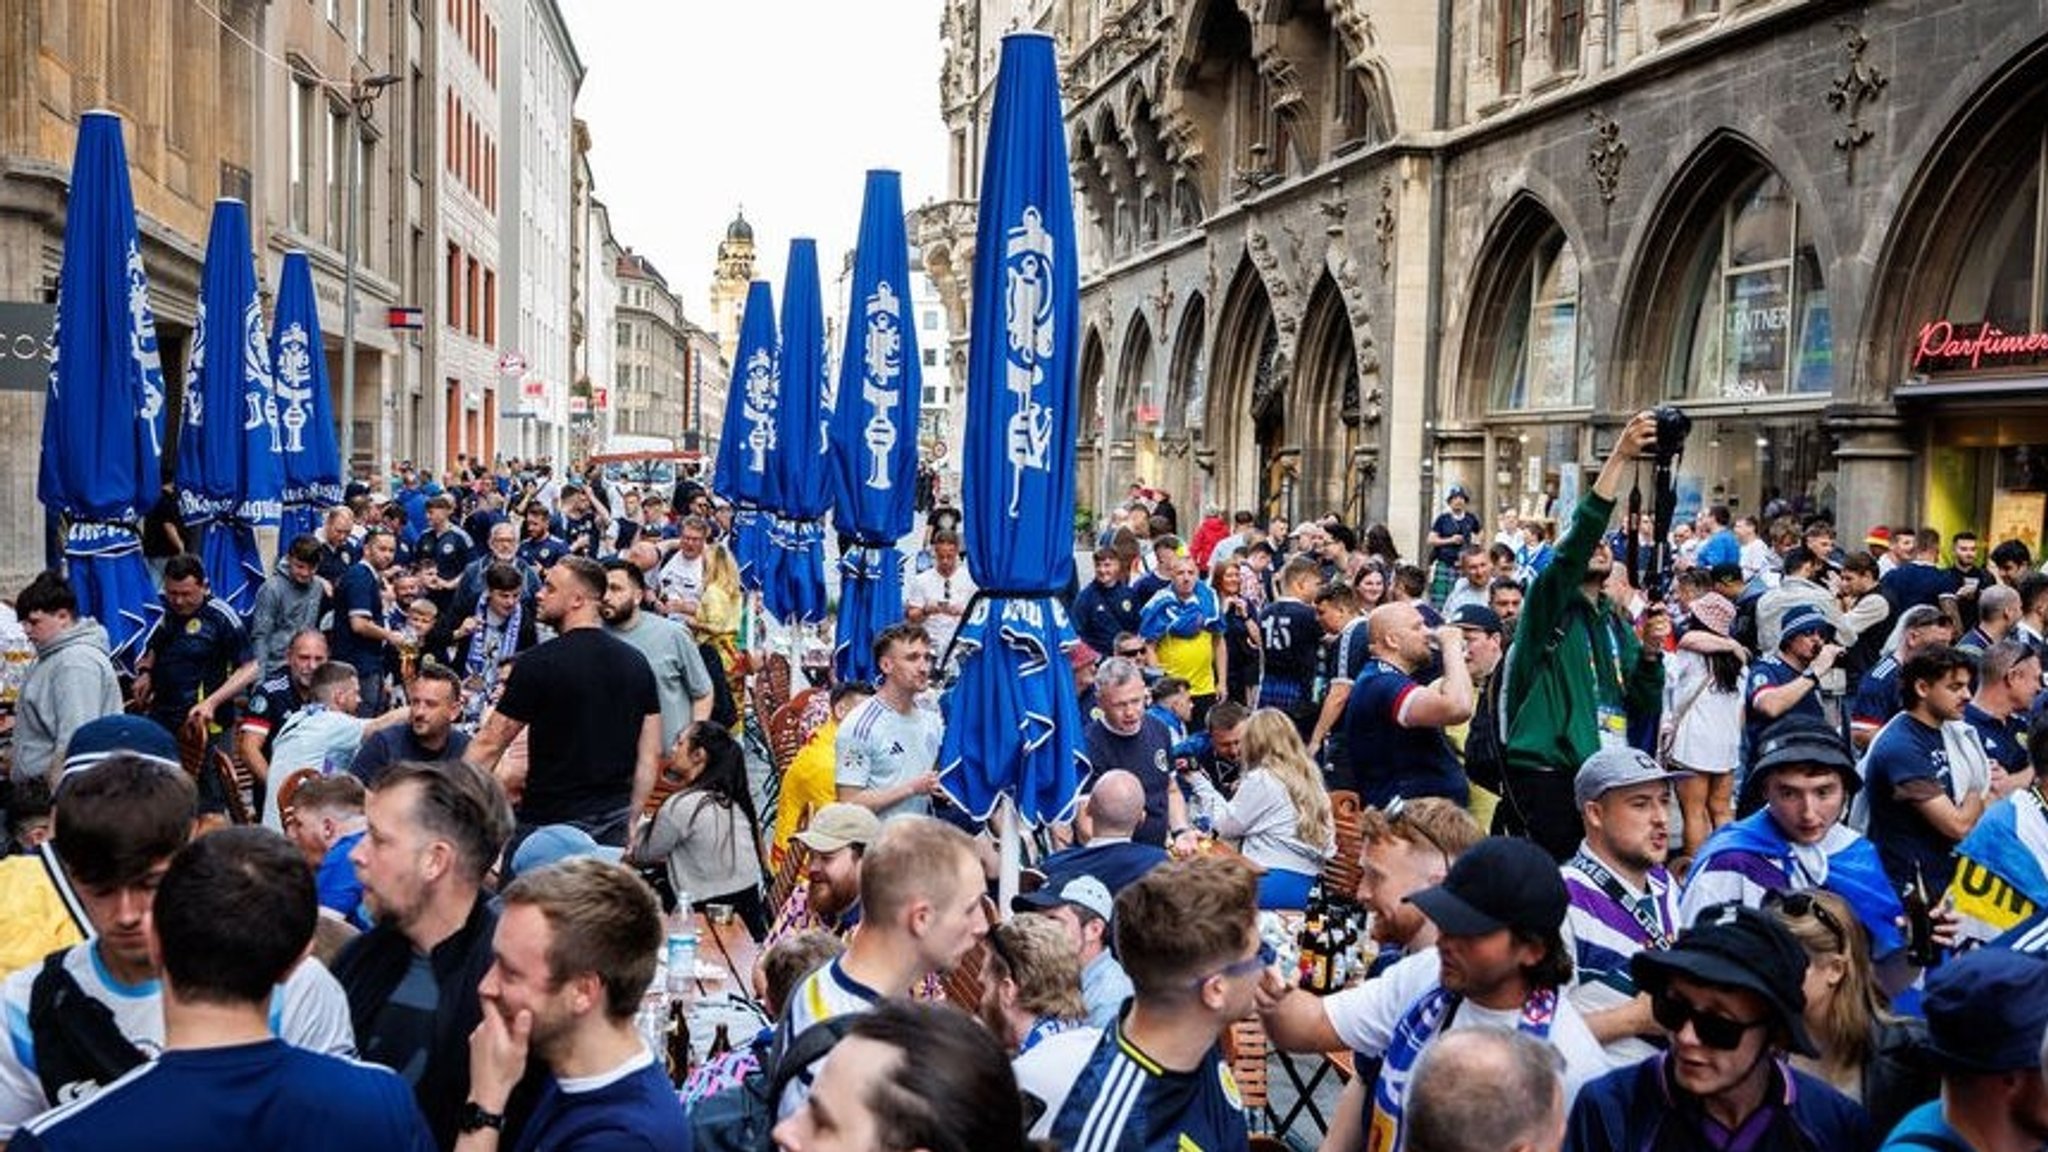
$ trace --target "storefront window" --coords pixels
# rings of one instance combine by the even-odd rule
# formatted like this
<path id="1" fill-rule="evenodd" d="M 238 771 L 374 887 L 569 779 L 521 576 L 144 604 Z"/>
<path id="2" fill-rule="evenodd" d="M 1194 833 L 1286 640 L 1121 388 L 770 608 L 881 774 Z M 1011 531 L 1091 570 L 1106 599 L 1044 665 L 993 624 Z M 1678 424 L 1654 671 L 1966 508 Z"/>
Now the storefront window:
<path id="1" fill-rule="evenodd" d="M 1832 352 L 1828 296 L 1811 239 L 1804 234 L 1798 205 L 1780 178 L 1768 173 L 1745 185 L 1713 219 L 1693 257 L 1687 289 L 1686 323 L 1670 364 L 1673 394 L 1699 400 L 1754 399 L 1779 396 L 1826 394 L 1832 389 Z"/>
<path id="2" fill-rule="evenodd" d="M 1499 349 L 1494 362 L 1491 401 L 1496 410 L 1559 408 L 1590 405 L 1593 399 L 1594 375 L 1589 342 L 1579 338 L 1579 273 L 1575 252 L 1561 230 L 1553 228 L 1534 249 L 1505 306 Z"/>
<path id="3" fill-rule="evenodd" d="M 2036 143 L 2033 162 L 2020 168 L 1972 236 L 1945 315 L 1957 323 L 1987 322 L 2009 332 L 2030 332 L 2044 329 L 2044 292 L 2043 213 L 2043 151 L 2048 149 L 2048 136 Z"/>

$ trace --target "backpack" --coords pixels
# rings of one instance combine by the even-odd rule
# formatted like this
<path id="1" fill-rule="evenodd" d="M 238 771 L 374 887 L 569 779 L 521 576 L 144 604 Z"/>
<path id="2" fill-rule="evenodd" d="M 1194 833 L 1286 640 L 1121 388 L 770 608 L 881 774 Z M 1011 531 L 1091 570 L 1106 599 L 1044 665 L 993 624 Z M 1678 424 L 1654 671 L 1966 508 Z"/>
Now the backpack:
<path id="1" fill-rule="evenodd" d="M 745 1074 L 740 1084 L 698 1100 L 687 1116 L 692 1134 L 692 1147 L 699 1152 L 773 1152 L 771 1132 L 777 1122 L 778 1103 L 789 1085 L 833 1048 L 859 1018 L 860 1013 L 847 1013 L 813 1024 L 787 1045 L 779 1061 L 774 1058 L 771 1039 L 758 1039 L 753 1043 L 758 1065 Z"/>
<path id="2" fill-rule="evenodd" d="M 48 954 L 31 987 L 28 1020 L 35 1056 L 36 1072 L 48 1102 L 54 1107 L 72 1101 L 110 1083 L 146 1062 L 147 1058 L 120 1030 L 109 1007 L 86 992 L 63 964 L 68 948 Z"/>

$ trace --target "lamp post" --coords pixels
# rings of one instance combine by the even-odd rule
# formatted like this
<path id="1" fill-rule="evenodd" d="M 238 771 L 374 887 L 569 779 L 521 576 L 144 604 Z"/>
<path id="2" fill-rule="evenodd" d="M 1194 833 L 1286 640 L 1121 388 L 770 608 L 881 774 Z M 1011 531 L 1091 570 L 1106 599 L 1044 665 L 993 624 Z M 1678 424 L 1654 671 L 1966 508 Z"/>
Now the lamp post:
<path id="1" fill-rule="evenodd" d="M 361 178 L 361 139 L 359 123 L 368 121 L 376 100 L 386 88 L 401 81 L 397 75 L 385 73 L 351 81 L 346 96 L 351 112 L 351 138 L 348 145 L 344 239 L 345 255 L 340 457 L 345 481 L 353 479 L 355 386 L 356 276 L 358 256 L 358 188 Z"/>

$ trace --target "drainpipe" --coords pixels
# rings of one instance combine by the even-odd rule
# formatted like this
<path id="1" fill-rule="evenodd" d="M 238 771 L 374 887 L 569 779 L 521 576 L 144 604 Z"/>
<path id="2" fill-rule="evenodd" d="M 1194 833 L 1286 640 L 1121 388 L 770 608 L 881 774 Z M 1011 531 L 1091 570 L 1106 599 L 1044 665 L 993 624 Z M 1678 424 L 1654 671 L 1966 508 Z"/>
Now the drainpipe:
<path id="1" fill-rule="evenodd" d="M 1440 376 L 1442 357 L 1442 297 L 1444 280 L 1441 256 L 1444 245 L 1446 205 L 1444 146 L 1440 138 L 1430 157 L 1426 329 L 1423 406 L 1423 444 L 1419 499 L 1421 506 L 1419 522 L 1426 527 L 1432 520 L 1436 484 L 1434 442 L 1440 415 Z M 1438 0 L 1436 71 L 1432 131 L 1440 136 L 1448 127 L 1450 80 L 1451 32 L 1453 0 Z"/>

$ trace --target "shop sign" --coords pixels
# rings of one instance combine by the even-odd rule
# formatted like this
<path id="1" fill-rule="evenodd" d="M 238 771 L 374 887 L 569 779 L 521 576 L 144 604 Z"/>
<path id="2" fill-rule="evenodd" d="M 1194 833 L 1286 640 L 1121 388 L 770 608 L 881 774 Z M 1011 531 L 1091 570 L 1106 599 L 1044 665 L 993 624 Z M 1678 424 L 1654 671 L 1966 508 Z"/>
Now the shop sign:
<path id="1" fill-rule="evenodd" d="M 1922 326 L 1913 359 L 1915 373 L 1980 370 L 1990 368 L 2025 366 L 2048 360 L 2048 332 L 2010 333 L 1989 322 L 1959 323 L 1947 320 L 1937 320 Z"/>

